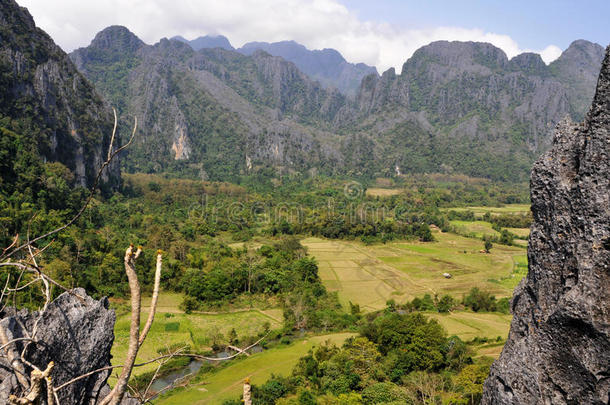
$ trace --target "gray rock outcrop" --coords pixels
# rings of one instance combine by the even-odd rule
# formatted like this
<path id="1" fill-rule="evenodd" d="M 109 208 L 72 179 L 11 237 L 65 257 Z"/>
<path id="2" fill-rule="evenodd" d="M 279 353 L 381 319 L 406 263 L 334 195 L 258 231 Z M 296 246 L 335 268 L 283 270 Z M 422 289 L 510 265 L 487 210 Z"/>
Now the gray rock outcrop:
<path id="1" fill-rule="evenodd" d="M 489 376 L 485 383 L 482 403 L 490 405 L 514 404 L 610 404 L 610 81 L 610 47 L 607 47 L 592 106 L 582 124 L 573 124 L 566 120 L 558 125 L 552 147 L 534 166 L 531 178 L 532 213 L 534 218 L 528 249 L 529 273 L 516 290 L 512 302 L 513 319 L 508 340 L 500 357 L 493 365 Z"/>
<path id="2" fill-rule="evenodd" d="M 74 294 L 64 293 L 50 304 L 38 323 L 35 341 L 27 347 L 25 359 L 44 371 L 50 361 L 56 362 L 52 374 L 52 379 L 56 387 L 82 374 L 110 365 L 110 352 L 114 339 L 113 327 L 115 320 L 114 311 L 108 309 L 108 299 L 95 300 L 86 295 L 85 290 L 80 288 L 73 291 L 79 296 L 84 297 L 83 301 Z M 100 396 L 100 392 L 105 386 L 111 370 L 107 370 L 92 375 L 74 383 L 58 391 L 60 404 L 95 404 Z M 23 310 L 16 313 L 8 308 L 1 316 L 0 327 L 4 328 L 8 338 L 13 339 L 26 336 L 25 329 L 31 332 L 40 313 Z M 21 395 L 21 389 L 14 374 L 8 366 L 5 355 L 0 357 L 0 403 L 6 404 L 10 394 Z M 20 353 L 26 342 L 21 341 L 14 344 Z"/>

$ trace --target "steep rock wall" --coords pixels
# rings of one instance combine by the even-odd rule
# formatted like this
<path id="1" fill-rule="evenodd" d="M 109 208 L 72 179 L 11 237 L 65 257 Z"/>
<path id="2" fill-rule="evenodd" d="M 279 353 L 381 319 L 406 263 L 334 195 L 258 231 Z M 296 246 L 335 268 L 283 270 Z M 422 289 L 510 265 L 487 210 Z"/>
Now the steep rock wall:
<path id="1" fill-rule="evenodd" d="M 528 249 L 529 273 L 516 290 L 512 302 L 513 319 L 508 341 L 500 357 L 494 364 L 484 387 L 483 404 L 610 404 L 610 47 L 608 47 L 599 78 L 593 104 L 583 123 L 575 124 L 565 120 L 557 128 L 552 148 L 534 166 L 531 179 L 532 210 L 534 219 Z"/>

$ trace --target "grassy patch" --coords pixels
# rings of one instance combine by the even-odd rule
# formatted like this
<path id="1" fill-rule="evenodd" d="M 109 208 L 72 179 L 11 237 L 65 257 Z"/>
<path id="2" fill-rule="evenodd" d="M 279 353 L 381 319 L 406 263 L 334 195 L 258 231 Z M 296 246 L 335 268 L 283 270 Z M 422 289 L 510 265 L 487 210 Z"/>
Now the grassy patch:
<path id="1" fill-rule="evenodd" d="M 249 378 L 253 384 L 263 384 L 272 374 L 281 375 L 286 375 L 290 373 L 300 357 L 304 356 L 311 348 L 327 340 L 339 345 L 347 338 L 355 334 L 349 333 L 340 333 L 313 337 L 302 340 L 298 340 L 289 345 L 281 345 L 230 364 L 217 372 L 205 375 L 202 383 L 169 393 L 155 401 L 155 404 L 169 405 L 188 404 L 219 404 L 228 399 L 238 399 L 243 389 L 242 385 L 245 378 Z"/>
<path id="2" fill-rule="evenodd" d="M 471 235 L 477 238 L 481 238 L 484 236 L 492 236 L 499 237 L 500 233 L 493 229 L 491 222 L 481 221 L 468 221 L 454 220 L 450 223 L 457 228 L 457 232 L 464 235 Z"/>
<path id="3" fill-rule="evenodd" d="M 216 314 L 183 314 L 177 307 L 181 300 L 180 294 L 162 293 L 159 299 L 159 308 L 149 335 L 139 352 L 137 362 L 141 362 L 158 356 L 159 351 L 186 346 L 198 350 L 204 350 L 210 347 L 214 338 L 218 339 L 221 335 L 226 336 L 231 329 L 235 328 L 239 337 L 255 335 L 262 331 L 266 322 L 270 322 L 272 330 L 282 326 L 282 314 L 280 309 L 254 310 Z M 121 364 L 124 360 L 127 350 L 130 319 L 126 314 L 118 317 L 115 327 L 115 339 L 112 351 L 112 364 Z M 156 363 L 134 369 L 134 376 L 156 369 Z M 143 301 L 142 327 L 147 317 L 150 299 L 146 297 Z"/>
<path id="4" fill-rule="evenodd" d="M 477 337 L 482 337 L 494 340 L 499 336 L 504 340 L 508 335 L 512 316 L 507 314 L 493 313 L 476 313 L 468 311 L 455 311 L 449 314 L 431 313 L 426 313 L 426 315 L 438 321 L 447 331 L 449 335 L 456 335 L 466 342 Z"/>
<path id="5" fill-rule="evenodd" d="M 506 229 L 510 232 L 516 235 L 521 238 L 527 238 L 529 237 L 530 229 L 528 228 L 504 228 Z"/>

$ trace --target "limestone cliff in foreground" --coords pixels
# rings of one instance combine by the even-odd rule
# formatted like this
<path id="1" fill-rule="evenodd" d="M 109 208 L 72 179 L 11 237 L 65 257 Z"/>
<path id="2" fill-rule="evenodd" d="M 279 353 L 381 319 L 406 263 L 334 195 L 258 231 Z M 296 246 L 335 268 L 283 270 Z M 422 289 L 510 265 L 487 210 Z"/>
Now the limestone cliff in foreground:
<path id="1" fill-rule="evenodd" d="M 534 219 L 528 249 L 529 273 L 516 290 L 512 302 L 513 319 L 507 343 L 500 357 L 494 364 L 484 387 L 483 404 L 610 404 L 610 47 L 607 47 L 592 106 L 582 125 L 565 121 L 558 125 L 552 149 L 534 164 L 531 179 L 532 210 Z"/>

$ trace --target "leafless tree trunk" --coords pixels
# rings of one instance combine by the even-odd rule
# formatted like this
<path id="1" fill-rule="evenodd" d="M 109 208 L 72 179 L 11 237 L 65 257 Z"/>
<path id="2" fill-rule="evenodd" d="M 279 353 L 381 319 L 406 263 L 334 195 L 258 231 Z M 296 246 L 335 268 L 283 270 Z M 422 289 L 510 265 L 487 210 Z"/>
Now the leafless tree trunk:
<path id="1" fill-rule="evenodd" d="M 252 405 L 251 391 L 251 387 L 249 379 L 244 380 L 243 391 L 243 399 L 244 405 Z"/>

